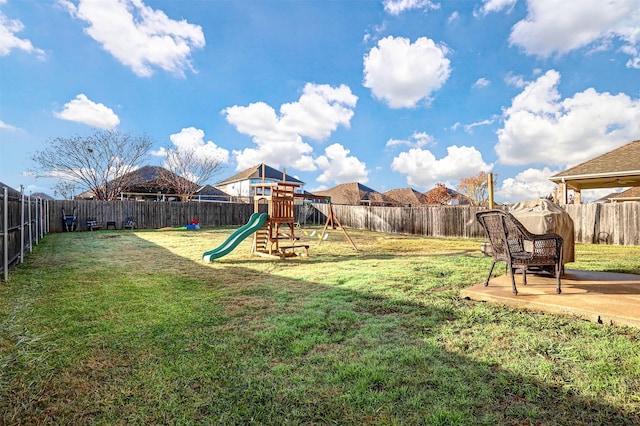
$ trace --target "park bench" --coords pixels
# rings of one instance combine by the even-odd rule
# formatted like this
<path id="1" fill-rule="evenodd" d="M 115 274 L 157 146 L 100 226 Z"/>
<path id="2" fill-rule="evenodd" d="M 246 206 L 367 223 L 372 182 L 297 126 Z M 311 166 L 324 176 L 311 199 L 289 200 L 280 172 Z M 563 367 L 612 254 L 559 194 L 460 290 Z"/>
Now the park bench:
<path id="1" fill-rule="evenodd" d="M 95 217 L 91 217 L 86 219 L 86 225 L 88 230 L 93 231 L 102 228 L 102 225 L 99 225 L 96 218 Z"/>

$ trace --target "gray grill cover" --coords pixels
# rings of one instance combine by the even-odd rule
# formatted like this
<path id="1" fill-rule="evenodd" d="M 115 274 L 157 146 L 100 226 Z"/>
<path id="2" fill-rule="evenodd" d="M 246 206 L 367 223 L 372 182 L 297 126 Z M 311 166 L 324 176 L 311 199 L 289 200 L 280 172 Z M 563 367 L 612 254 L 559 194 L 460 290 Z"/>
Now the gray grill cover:
<path id="1" fill-rule="evenodd" d="M 575 238 L 573 221 L 568 213 L 559 206 L 548 200 L 544 199 L 535 200 L 516 203 L 509 208 L 509 212 L 515 217 L 524 225 L 526 229 L 535 234 L 554 233 L 558 234 L 563 237 L 564 242 L 563 247 L 564 263 L 575 262 L 574 250 Z"/>

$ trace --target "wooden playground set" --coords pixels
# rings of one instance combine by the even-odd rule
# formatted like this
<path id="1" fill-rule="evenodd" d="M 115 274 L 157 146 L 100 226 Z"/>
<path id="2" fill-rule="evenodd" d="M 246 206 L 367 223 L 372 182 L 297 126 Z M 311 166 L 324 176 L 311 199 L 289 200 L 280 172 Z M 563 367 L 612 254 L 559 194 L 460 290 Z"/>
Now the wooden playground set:
<path id="1" fill-rule="evenodd" d="M 283 177 L 283 182 L 263 182 L 251 185 L 254 189 L 254 212 L 258 212 L 260 204 L 267 204 L 267 219 L 262 227 L 254 233 L 252 248 L 252 253 L 260 256 L 279 257 L 297 256 L 296 250 L 302 249 L 304 255 L 308 256 L 309 244 L 300 243 L 299 238 L 295 235 L 296 223 L 294 215 L 295 198 L 308 198 L 328 201 L 329 210 L 325 224 L 319 236 L 320 243 L 330 225 L 332 229 L 340 228 L 356 252 L 357 247 L 340 222 L 335 214 L 329 197 L 296 193 L 296 189 L 301 186 L 298 184 L 285 182 Z"/>
<path id="2" fill-rule="evenodd" d="M 247 223 L 232 233 L 220 246 L 203 254 L 203 260 L 211 261 L 224 256 L 236 248 L 240 242 L 253 235 L 251 254 L 267 257 L 283 258 L 301 255 L 308 256 L 309 252 L 309 244 L 300 241 L 300 237 L 295 235 L 296 225 L 294 210 L 296 199 L 305 198 L 327 201 L 329 208 L 326 222 L 319 236 L 319 243 L 326 237 L 329 226 L 333 229 L 340 228 L 356 252 L 358 249 L 336 216 L 329 197 L 296 193 L 301 184 L 286 182 L 286 176 L 283 172 L 283 178 L 281 182 L 261 182 L 252 184 L 254 195 L 254 212 Z M 267 205 L 267 213 L 261 212 L 261 205 Z"/>

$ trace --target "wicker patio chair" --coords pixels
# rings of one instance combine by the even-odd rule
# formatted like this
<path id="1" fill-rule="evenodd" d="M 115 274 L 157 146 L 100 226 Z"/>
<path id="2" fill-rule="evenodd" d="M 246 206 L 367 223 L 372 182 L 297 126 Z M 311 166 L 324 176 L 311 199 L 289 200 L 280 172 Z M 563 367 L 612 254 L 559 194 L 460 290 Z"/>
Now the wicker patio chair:
<path id="1" fill-rule="evenodd" d="M 485 286 L 487 287 L 496 262 L 505 262 L 510 271 L 512 283 L 512 290 L 514 295 L 518 294 L 514 277 L 516 270 L 521 270 L 523 274 L 523 282 L 526 286 L 526 278 L 527 270 L 534 270 L 545 271 L 553 273 L 557 279 L 557 286 L 556 293 L 561 294 L 561 276 L 563 268 L 563 238 L 556 233 L 534 234 L 530 232 L 510 213 L 500 210 L 486 210 L 476 213 L 476 218 L 488 235 L 492 251 L 493 261 Z"/>

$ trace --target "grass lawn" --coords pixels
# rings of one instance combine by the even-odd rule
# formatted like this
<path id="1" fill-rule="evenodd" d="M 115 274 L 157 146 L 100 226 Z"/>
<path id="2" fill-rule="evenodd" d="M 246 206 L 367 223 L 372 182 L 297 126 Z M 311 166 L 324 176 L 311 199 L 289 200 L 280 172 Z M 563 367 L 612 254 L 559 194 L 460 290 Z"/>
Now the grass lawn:
<path id="1" fill-rule="evenodd" d="M 105 231 L 48 235 L 24 264 L 11 271 L 9 283 L 0 283 L 0 423 L 5 424 L 131 424 L 416 425 L 561 425 L 640 424 L 640 330 L 596 324 L 574 318 L 518 310 L 460 299 L 458 290 L 483 281 L 492 260 L 481 256 L 479 240 L 442 239 L 348 231 L 361 251 L 355 252 L 340 231 L 332 231 L 327 241 L 310 240 L 310 257 L 274 260 L 249 255 L 249 240 L 228 256 L 208 264 L 200 261 L 202 253 L 219 245 L 233 230 L 229 228 L 165 232 L 146 231 L 134 232 Z M 577 245 L 574 269 L 640 273 L 640 247 Z"/>

